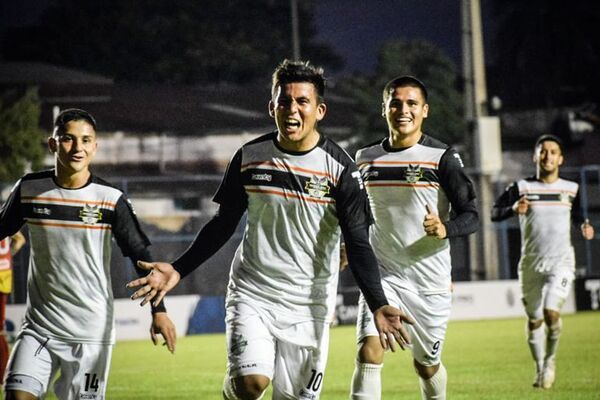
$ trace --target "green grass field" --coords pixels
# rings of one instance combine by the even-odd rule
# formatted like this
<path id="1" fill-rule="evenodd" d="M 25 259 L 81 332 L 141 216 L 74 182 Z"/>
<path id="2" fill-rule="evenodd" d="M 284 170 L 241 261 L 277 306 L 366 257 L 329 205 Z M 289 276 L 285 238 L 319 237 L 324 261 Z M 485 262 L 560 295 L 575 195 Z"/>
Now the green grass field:
<path id="1" fill-rule="evenodd" d="M 557 382 L 551 390 L 532 389 L 531 384 L 534 372 L 524 334 L 524 319 L 512 319 L 468 322 L 464 321 L 450 323 L 443 355 L 449 378 L 448 399 L 600 399 L 600 312 L 586 312 L 564 316 L 564 326 L 557 359 Z M 153 347 L 149 341 L 135 341 L 119 342 L 114 351 L 107 398 L 120 400 L 135 399 L 198 399 L 202 400 L 221 399 L 220 395 L 226 358 L 223 335 L 200 335 L 180 338 L 175 355 L 171 355 L 162 347 Z M 347 399 L 355 355 L 354 328 L 350 326 L 332 328 L 329 360 L 321 398 L 325 400 Z M 383 375 L 383 400 L 420 399 L 417 376 L 413 371 L 409 353 L 387 354 Z M 271 399 L 269 391 L 264 399 Z"/>

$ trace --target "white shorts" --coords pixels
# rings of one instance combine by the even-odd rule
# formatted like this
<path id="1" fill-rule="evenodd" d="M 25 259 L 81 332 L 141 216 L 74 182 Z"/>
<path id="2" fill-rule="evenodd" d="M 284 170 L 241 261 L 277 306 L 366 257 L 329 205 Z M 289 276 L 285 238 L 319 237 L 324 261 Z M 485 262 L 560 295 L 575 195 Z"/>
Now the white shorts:
<path id="1" fill-rule="evenodd" d="M 575 279 L 573 268 L 559 268 L 553 271 L 547 272 L 540 272 L 533 269 L 519 269 L 519 278 L 522 294 L 522 299 L 525 309 L 527 315 L 530 320 L 539 320 L 543 319 L 543 310 L 547 309 L 556 311 L 560 311 L 570 292 L 573 280 Z"/>
<path id="2" fill-rule="evenodd" d="M 7 370 L 5 383 L 5 391 L 11 390 L 28 392 L 39 398 L 43 398 L 56 374 L 60 371 L 60 375 L 54 384 L 54 391 L 57 397 L 62 400 L 82 400 L 86 399 L 101 400 L 105 398 L 106 385 L 112 353 L 112 345 L 71 343 L 59 341 L 24 332 L 19 335 L 12 351 Z"/>
<path id="3" fill-rule="evenodd" d="M 383 289 L 389 304 L 396 307 L 415 320 L 415 325 L 404 324 L 410 335 L 412 356 L 420 364 L 426 366 L 433 366 L 441 363 L 441 355 L 451 309 L 451 293 L 424 295 L 420 295 L 399 287 L 394 287 L 384 280 L 382 280 Z M 359 344 L 366 336 L 379 336 L 371 312 L 361 292 L 359 300 L 359 305 L 357 323 L 357 340 Z"/>
<path id="4" fill-rule="evenodd" d="M 320 395 L 328 355 L 329 333 L 328 324 L 316 322 L 310 322 L 313 331 L 321 331 L 318 347 L 300 345 L 286 340 L 282 340 L 280 328 L 275 326 L 277 322 L 269 317 L 268 313 L 260 313 L 255 308 L 243 303 L 238 303 L 227 307 L 226 326 L 226 336 L 228 355 L 228 377 L 233 378 L 249 375 L 262 375 L 268 377 L 272 382 L 274 399 L 288 399 L 317 400 Z M 305 340 L 300 336 L 312 335 L 306 329 L 308 325 L 303 322 L 289 327 L 285 332 L 290 338 L 297 332 L 299 341 Z"/>

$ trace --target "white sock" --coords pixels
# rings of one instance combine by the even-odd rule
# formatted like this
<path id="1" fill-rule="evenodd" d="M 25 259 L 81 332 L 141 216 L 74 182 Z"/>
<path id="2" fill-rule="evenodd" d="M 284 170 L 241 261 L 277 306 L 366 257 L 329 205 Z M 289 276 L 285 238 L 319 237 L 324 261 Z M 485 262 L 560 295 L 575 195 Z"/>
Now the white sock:
<path id="1" fill-rule="evenodd" d="M 533 330 L 528 330 L 528 343 L 534 360 L 536 364 L 537 371 L 542 371 L 545 354 L 545 344 L 546 336 L 544 330 L 544 323 L 537 328 Z"/>
<path id="2" fill-rule="evenodd" d="M 549 327 L 546 342 L 546 349 L 545 360 L 550 359 L 555 357 L 562 327 L 562 319 L 559 318 L 557 322 Z"/>
<path id="3" fill-rule="evenodd" d="M 232 380 L 227 373 L 224 378 L 223 387 L 223 396 L 225 400 L 239 400 L 239 399 L 233 388 L 232 381 Z"/>
<path id="4" fill-rule="evenodd" d="M 379 364 L 361 363 L 356 360 L 355 368 L 352 379 L 351 394 L 350 399 L 355 400 L 381 400 L 381 371 L 383 367 L 383 364 Z"/>
<path id="5" fill-rule="evenodd" d="M 446 398 L 447 372 L 443 364 L 440 363 L 438 371 L 429 379 L 424 379 L 419 377 L 421 390 L 422 400 L 445 400 Z"/>

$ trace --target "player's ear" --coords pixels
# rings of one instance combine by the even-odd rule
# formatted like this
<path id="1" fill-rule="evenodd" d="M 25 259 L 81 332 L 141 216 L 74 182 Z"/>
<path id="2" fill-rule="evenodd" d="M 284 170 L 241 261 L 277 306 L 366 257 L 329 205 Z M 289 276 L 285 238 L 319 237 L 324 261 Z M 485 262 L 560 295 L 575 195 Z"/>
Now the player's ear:
<path id="1" fill-rule="evenodd" d="M 47 141 L 48 147 L 51 153 L 53 153 L 57 152 L 58 145 L 56 137 L 50 136 Z"/>
<path id="2" fill-rule="evenodd" d="M 382 117 L 386 118 L 386 106 L 384 102 L 382 102 L 381 109 L 381 113 Z"/>
<path id="3" fill-rule="evenodd" d="M 317 121 L 321 121 L 324 117 L 326 113 L 327 108 L 325 103 L 321 102 L 323 103 L 318 104 L 317 109 L 317 115 L 316 117 Z"/>
<path id="4" fill-rule="evenodd" d="M 564 158 L 562 154 L 559 156 L 558 165 L 561 166 L 562 166 L 564 161 Z"/>
<path id="5" fill-rule="evenodd" d="M 269 111 L 269 115 L 273 118 L 275 118 L 275 105 L 273 101 L 271 100 L 270 99 L 268 107 Z"/>

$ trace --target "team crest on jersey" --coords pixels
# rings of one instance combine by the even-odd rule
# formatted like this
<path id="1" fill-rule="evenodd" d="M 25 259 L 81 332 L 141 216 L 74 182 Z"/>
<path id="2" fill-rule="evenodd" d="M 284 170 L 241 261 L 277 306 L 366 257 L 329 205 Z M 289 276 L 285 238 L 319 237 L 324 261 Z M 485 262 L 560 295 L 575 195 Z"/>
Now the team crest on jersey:
<path id="1" fill-rule="evenodd" d="M 416 164 L 417 165 L 411 165 L 409 164 L 405 173 L 405 178 L 408 183 L 415 183 L 419 181 L 423 176 L 424 173 L 420 165 Z"/>
<path id="2" fill-rule="evenodd" d="M 559 201 L 562 203 L 569 204 L 570 202 L 569 194 L 566 192 L 561 192 L 559 196 Z"/>
<path id="3" fill-rule="evenodd" d="M 310 196 L 317 198 L 321 198 L 330 193 L 330 188 L 329 183 L 326 177 L 322 178 L 319 178 L 313 175 L 310 180 L 306 182 L 305 186 L 305 190 L 307 191 Z"/>
<path id="4" fill-rule="evenodd" d="M 103 215 L 98 205 L 87 204 L 80 210 L 79 217 L 86 225 L 95 225 L 98 221 L 102 220 Z"/>
<path id="5" fill-rule="evenodd" d="M 231 354 L 235 355 L 239 355 L 243 353 L 248 345 L 248 341 L 241 335 L 235 335 L 235 333 L 232 337 Z"/>

